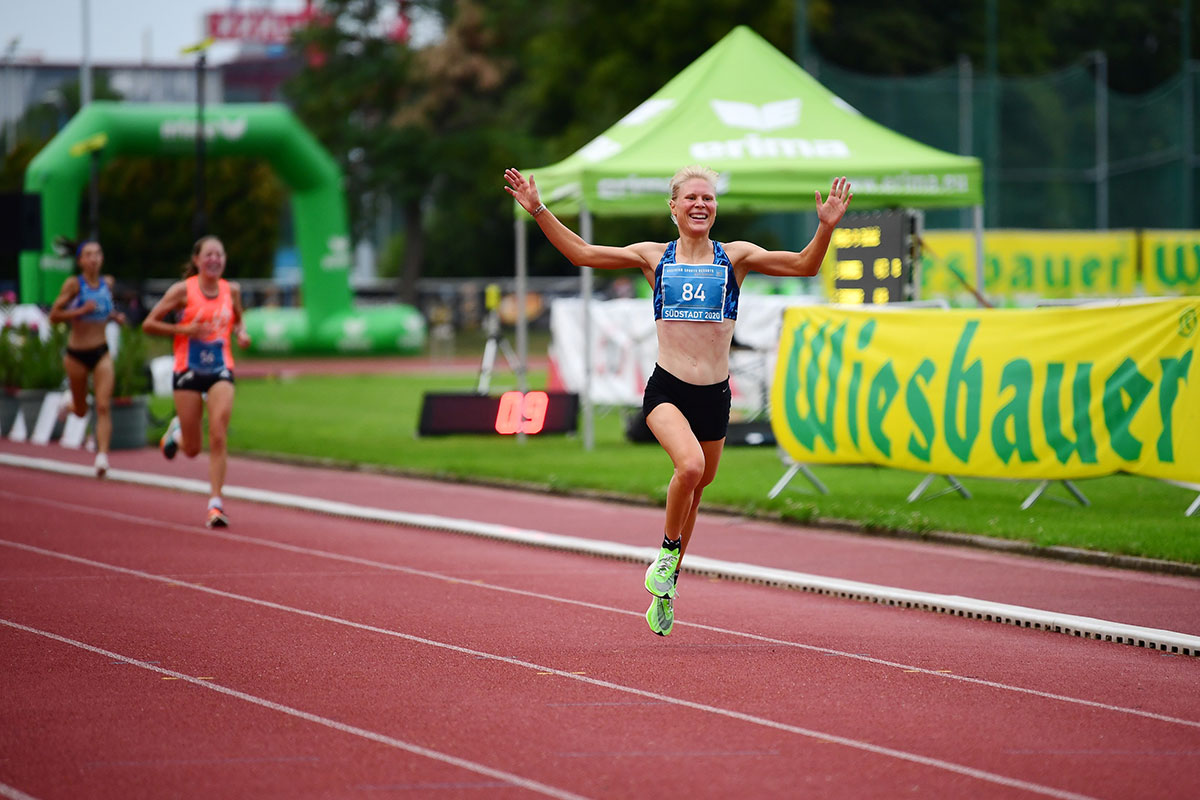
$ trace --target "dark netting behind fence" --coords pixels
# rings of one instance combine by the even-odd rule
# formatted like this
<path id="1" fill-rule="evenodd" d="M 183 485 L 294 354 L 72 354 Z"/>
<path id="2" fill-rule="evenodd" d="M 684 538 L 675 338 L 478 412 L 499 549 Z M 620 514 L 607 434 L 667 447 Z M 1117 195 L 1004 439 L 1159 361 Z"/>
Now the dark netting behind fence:
<path id="1" fill-rule="evenodd" d="M 945 151 L 978 156 L 984 164 L 985 217 L 988 227 L 1073 229 L 1149 227 L 1164 228 L 1200 228 L 1200 184 L 1195 155 L 1200 149 L 1200 128 L 1194 120 L 1200 109 L 1200 85 L 1193 62 L 1189 81 L 1180 75 L 1150 93 L 1132 96 L 1108 90 L 1103 84 L 1104 60 L 1093 56 L 1085 62 L 1044 76 L 990 79 L 965 63 L 920 77 L 891 78 L 856 74 L 819 59 L 814 65 L 815 77 L 866 116 L 904 135 Z M 968 227 L 971 217 L 962 211 L 940 211 L 927 214 L 927 228 Z M 1192 97 L 1185 98 L 1185 82 Z"/>

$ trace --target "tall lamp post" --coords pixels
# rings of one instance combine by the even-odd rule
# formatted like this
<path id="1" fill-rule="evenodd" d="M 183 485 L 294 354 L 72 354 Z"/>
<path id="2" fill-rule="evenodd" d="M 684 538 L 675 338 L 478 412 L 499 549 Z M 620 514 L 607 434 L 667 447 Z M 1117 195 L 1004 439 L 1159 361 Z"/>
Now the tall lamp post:
<path id="1" fill-rule="evenodd" d="M 1193 152 L 1194 142 L 1194 116 L 1195 112 L 1191 70 L 1191 35 L 1192 15 L 1191 0 L 1183 0 L 1181 18 L 1181 70 L 1183 103 L 1182 116 L 1182 148 L 1183 180 L 1181 205 L 1182 227 L 1191 228 L 1196 224 L 1194 220 L 1194 175 L 1193 171 L 1194 159 Z"/>
<path id="2" fill-rule="evenodd" d="M 207 232 L 205 171 L 206 137 L 204 118 L 206 52 L 215 40 L 210 37 L 198 43 L 183 49 L 181 54 L 197 53 L 196 78 L 197 114 L 195 136 L 196 162 L 195 183 L 195 209 L 193 217 L 193 238 L 198 239 Z"/>
<path id="3" fill-rule="evenodd" d="M 73 156 L 80 157 L 87 155 L 90 160 L 90 174 L 88 228 L 88 240 L 99 241 L 99 203 L 98 182 L 99 164 L 102 151 L 109 141 L 106 132 L 99 132 L 71 146 L 69 153 Z"/>
<path id="4" fill-rule="evenodd" d="M 22 103 L 20 96 L 19 84 L 14 71 L 13 62 L 19 43 L 19 37 L 13 37 L 8 43 L 5 49 L 4 58 L 5 69 L 4 74 L 5 84 L 3 92 L 0 92 L 0 132 L 5 132 L 5 154 L 11 154 L 15 146 L 17 135 L 17 118 L 20 113 Z"/>

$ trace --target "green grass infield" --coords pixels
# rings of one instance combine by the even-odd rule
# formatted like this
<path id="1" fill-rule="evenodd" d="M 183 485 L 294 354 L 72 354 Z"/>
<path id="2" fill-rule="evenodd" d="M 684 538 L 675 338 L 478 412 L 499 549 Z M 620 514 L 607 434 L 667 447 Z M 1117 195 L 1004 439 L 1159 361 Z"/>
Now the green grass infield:
<path id="1" fill-rule="evenodd" d="M 663 505 L 671 472 L 670 461 L 656 444 L 634 444 L 625 439 L 625 411 L 600 409 L 595 418 L 595 448 L 585 452 L 581 435 L 418 437 L 417 430 L 422 398 L 426 392 L 473 391 L 477 379 L 474 374 L 416 374 L 240 379 L 229 437 L 231 451 L 241 455 L 284 457 L 338 465 L 368 466 L 414 476 L 484 482 L 563 493 L 583 492 Z M 1200 566 L 1200 514 L 1184 516 L 1197 493 L 1154 480 L 1124 474 L 1073 482 L 1091 503 L 1080 506 L 1060 483 L 1054 483 L 1028 510 L 1019 508 L 1038 482 L 960 479 L 973 498 L 939 492 L 949 485 L 939 476 L 915 503 L 906 500 L 924 476 L 918 473 L 871 466 L 816 466 L 811 468 L 831 493 L 818 495 L 800 474 L 773 500 L 766 496 L 787 469 L 775 447 L 727 447 L 715 482 L 705 491 L 703 508 L 805 524 L 844 525 L 870 533 L 894 533 L 935 538 L 944 532 L 975 535 L 1024 543 L 1030 549 L 1070 556 L 1070 549 Z M 158 419 L 170 417 L 171 399 L 155 397 L 152 409 Z M 493 394 L 512 387 L 512 374 L 498 374 L 492 381 Z M 544 386 L 545 375 L 532 374 L 531 386 Z"/>

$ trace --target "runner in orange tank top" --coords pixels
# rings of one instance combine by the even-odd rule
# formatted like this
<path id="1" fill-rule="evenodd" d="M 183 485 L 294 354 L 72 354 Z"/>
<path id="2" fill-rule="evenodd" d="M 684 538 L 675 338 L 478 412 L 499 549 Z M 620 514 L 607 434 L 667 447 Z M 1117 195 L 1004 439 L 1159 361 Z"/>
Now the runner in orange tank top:
<path id="1" fill-rule="evenodd" d="M 221 278 L 227 261 L 222 242 L 216 236 L 206 236 L 196 242 L 183 280 L 172 285 L 150 312 L 143 324 L 146 333 L 173 337 L 174 367 L 173 385 L 176 413 L 160 443 L 165 457 L 171 459 L 181 447 L 187 457 L 198 456 L 202 446 L 202 420 L 206 402 L 209 420 L 209 471 L 211 491 L 206 520 L 207 527 L 227 527 L 228 521 L 221 497 L 227 466 L 227 433 L 234 401 L 234 361 L 230 340 L 236 337 L 239 346 L 245 348 L 251 343 L 242 320 L 243 307 L 240 285 Z M 168 322 L 166 316 L 177 311 L 178 322 Z"/>
<path id="2" fill-rule="evenodd" d="M 194 275 L 183 280 L 186 287 L 186 303 L 179 321 L 182 326 L 197 326 L 201 333 L 197 336 L 175 335 L 173 341 L 174 373 L 187 373 L 190 369 L 199 374 L 221 374 L 224 369 L 232 373 L 234 362 L 230 340 L 233 323 L 233 304 L 230 284 L 223 279 L 218 281 L 218 291 L 215 297 L 208 297 L 200 286 L 200 275 Z"/>

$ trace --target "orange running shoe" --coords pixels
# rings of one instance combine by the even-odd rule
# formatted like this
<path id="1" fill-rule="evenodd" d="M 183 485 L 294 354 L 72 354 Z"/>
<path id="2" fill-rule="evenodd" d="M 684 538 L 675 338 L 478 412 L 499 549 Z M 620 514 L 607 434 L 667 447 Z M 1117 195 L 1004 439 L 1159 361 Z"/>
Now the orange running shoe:
<path id="1" fill-rule="evenodd" d="M 221 507 L 217 506 L 208 509 L 206 523 L 206 528 L 224 528 L 229 526 L 229 520 L 225 515 Z"/>

